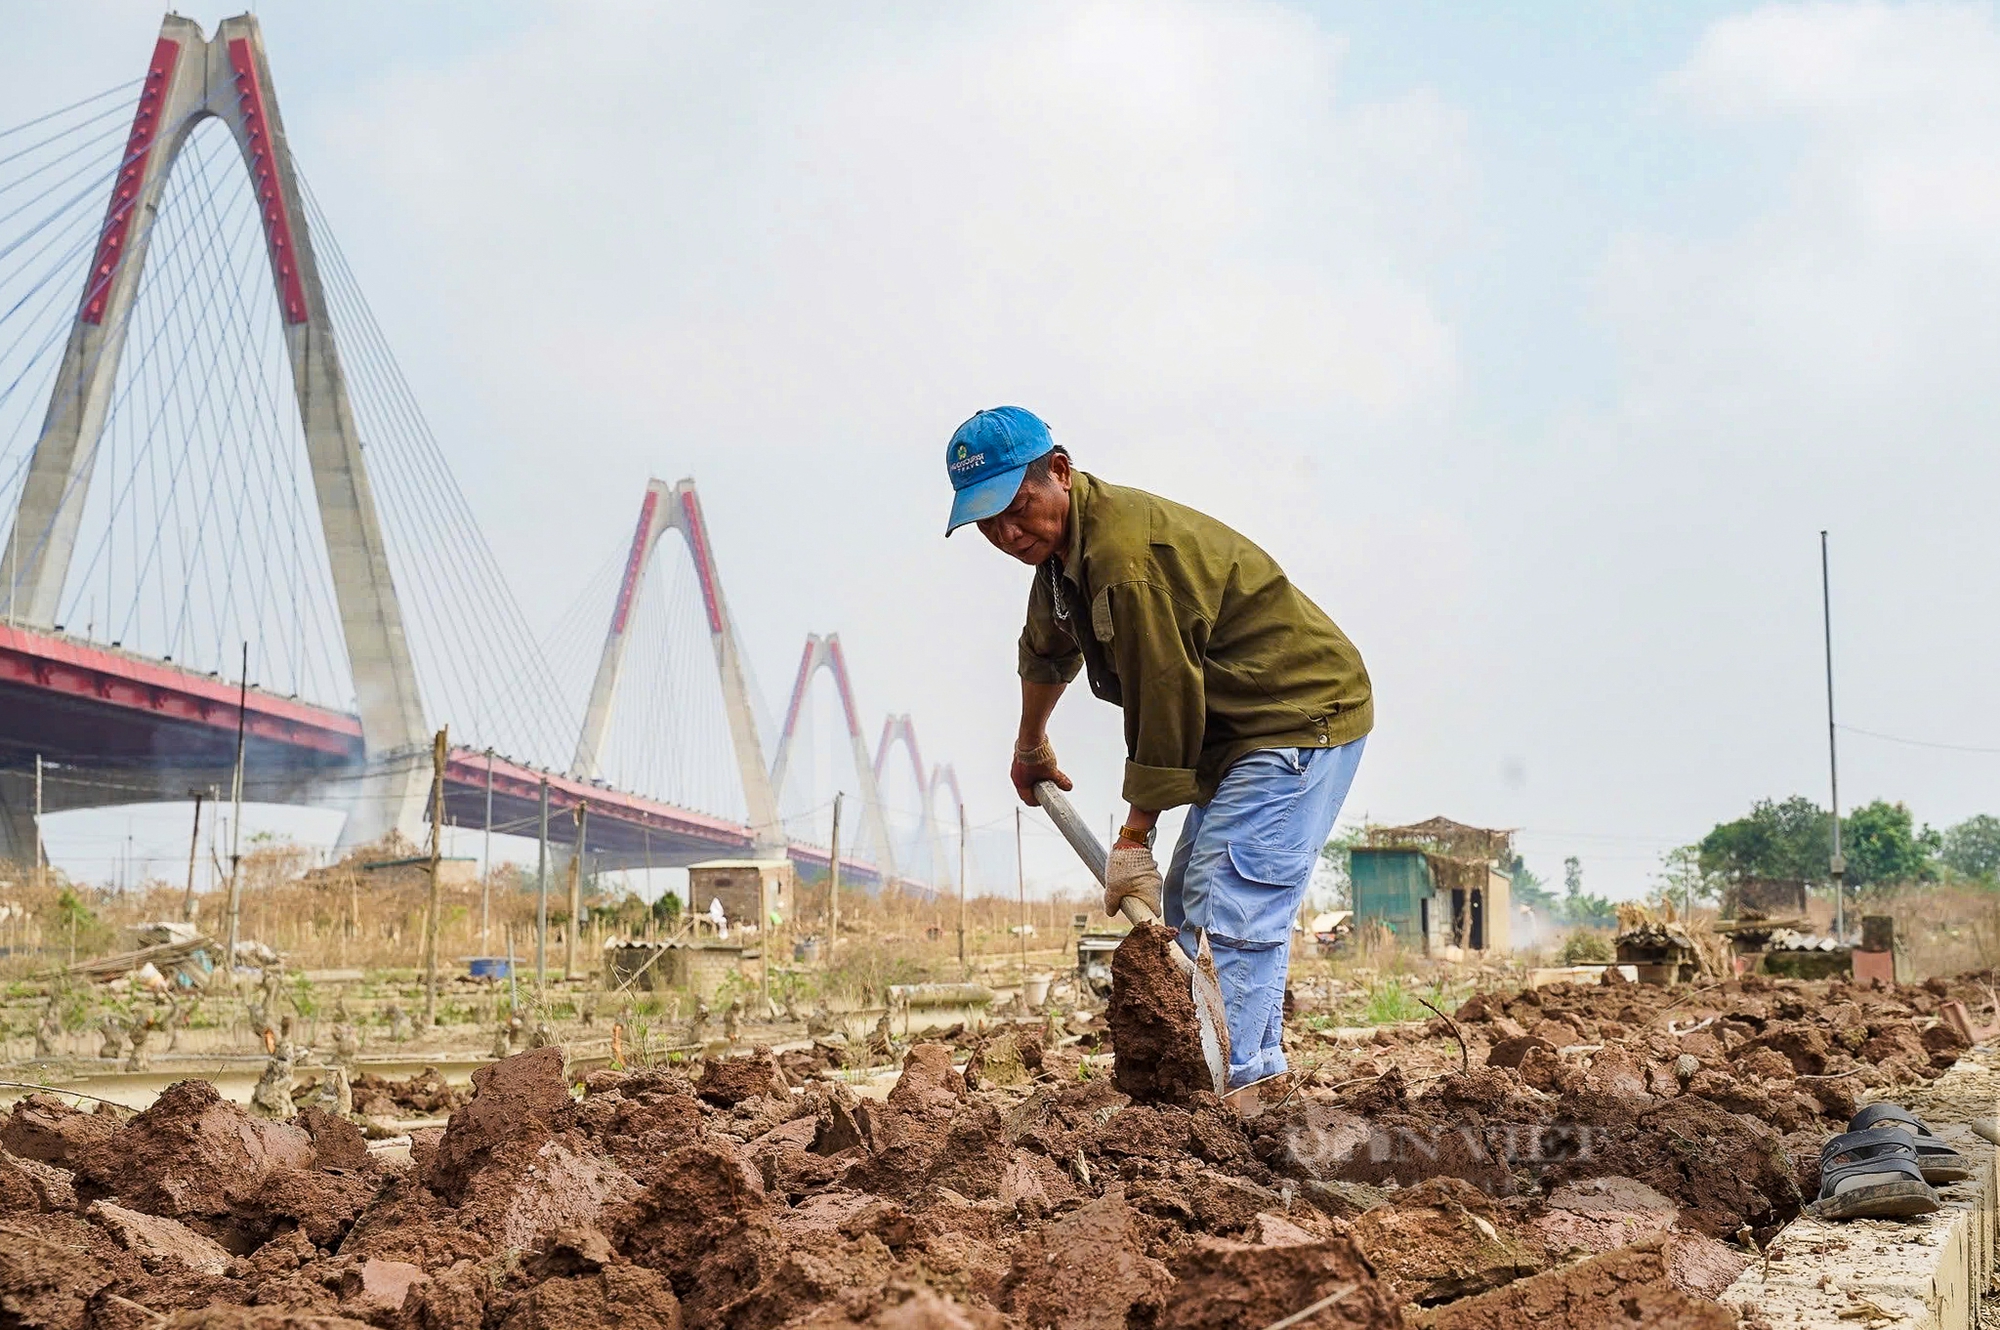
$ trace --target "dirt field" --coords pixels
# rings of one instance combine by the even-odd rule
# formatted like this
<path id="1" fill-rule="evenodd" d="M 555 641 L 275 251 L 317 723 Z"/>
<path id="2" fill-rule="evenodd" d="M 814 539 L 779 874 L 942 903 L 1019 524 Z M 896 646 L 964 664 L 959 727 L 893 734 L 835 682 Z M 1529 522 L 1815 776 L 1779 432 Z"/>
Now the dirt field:
<path id="1" fill-rule="evenodd" d="M 825 1078 L 814 1055 L 755 1055 L 672 1070 L 598 1071 L 573 1084 L 557 1047 L 522 1053 L 483 1069 L 445 1130 L 418 1133 L 406 1160 L 374 1150 L 352 1124 L 310 1109 L 289 1123 L 254 1118 L 199 1082 L 182 1082 L 138 1116 L 78 1112 L 42 1095 L 16 1106 L 0 1132 L 0 1322 L 33 1326 L 675 1327 L 1263 1326 L 1335 1297 L 1305 1325 L 1467 1327 L 1735 1324 L 1713 1299 L 1816 1189 L 1817 1147 L 1864 1095 L 1936 1076 L 1961 1047 L 1934 1015 L 1944 995 L 1989 1006 L 1987 989 L 1971 982 L 1885 990 L 1748 980 L 1706 990 L 1563 986 L 1469 1000 L 1450 1022 L 1380 1030 L 1358 1045 L 1304 1036 L 1293 1063 L 1313 1069 L 1293 1098 L 1245 1124 L 1200 1091 L 1175 1102 L 1137 1102 L 1115 1088 L 1102 1021 L 1051 1048 L 1039 1022 L 911 1048 L 885 1100 Z"/>

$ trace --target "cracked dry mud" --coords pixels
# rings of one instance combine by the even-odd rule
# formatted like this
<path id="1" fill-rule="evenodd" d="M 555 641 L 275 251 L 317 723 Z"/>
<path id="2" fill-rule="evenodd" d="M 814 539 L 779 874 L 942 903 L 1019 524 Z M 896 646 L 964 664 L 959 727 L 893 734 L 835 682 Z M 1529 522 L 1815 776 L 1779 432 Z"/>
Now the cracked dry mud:
<path id="1" fill-rule="evenodd" d="M 1338 1052 L 1296 1098 L 1246 1125 L 1198 1088 L 1144 1103 L 1028 1025 L 911 1049 L 887 1099 L 865 1099 L 826 1079 L 792 1085 L 766 1054 L 701 1067 L 566 1077 L 560 1049 L 535 1050 L 483 1068 L 446 1129 L 418 1132 L 407 1162 L 371 1155 L 354 1126 L 319 1112 L 282 1124 L 251 1117 L 199 1081 L 173 1085 L 150 1110 L 122 1121 L 31 1096 L 0 1122 L 0 1324 L 31 1326 L 546 1327 L 1120 1327 L 1263 1326 L 1348 1288 L 1311 1325 L 1482 1330 L 1617 1323 L 1638 1307 L 1650 1325 L 1701 1327 L 1735 1324 L 1713 1298 L 1745 1264 L 1741 1228 L 1768 1240 L 1816 1187 L 1817 1145 L 1863 1094 L 1934 1077 L 1959 1049 L 1936 1015 L 1941 998 L 1983 994 L 1942 982 L 1890 990 L 1749 980 L 1701 993 L 1616 986 L 1479 995 L 1455 1013 L 1476 1063 L 1466 1075 L 1443 1023 L 1381 1032 L 1373 1045 Z M 1295 1064 L 1327 1052 L 1305 1035 Z"/>

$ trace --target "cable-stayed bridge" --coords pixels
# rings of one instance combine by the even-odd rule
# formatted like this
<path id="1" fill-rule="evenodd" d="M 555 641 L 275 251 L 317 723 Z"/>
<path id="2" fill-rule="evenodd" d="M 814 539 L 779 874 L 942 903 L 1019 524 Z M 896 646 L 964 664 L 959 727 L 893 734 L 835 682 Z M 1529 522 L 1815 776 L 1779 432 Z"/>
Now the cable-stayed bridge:
<path id="1" fill-rule="evenodd" d="M 599 867 L 671 866 L 724 855 L 788 855 L 811 872 L 827 866 L 832 788 L 855 795 L 841 833 L 844 874 L 948 889 L 956 880 L 958 786 L 949 766 L 924 767 L 908 716 L 891 716 L 871 756 L 837 636 L 809 636 L 782 725 L 771 723 L 727 606 L 719 562 L 693 481 L 648 484 L 631 541 L 546 639 L 533 632 L 289 145 L 256 18 L 226 18 L 211 37 L 190 19 L 168 15 L 140 79 L 0 128 L 0 499 L 11 511 L 0 568 L 0 849 L 24 860 L 35 854 L 35 763 L 44 764 L 44 811 L 187 799 L 192 790 L 229 789 L 241 724 L 245 798 L 343 808 L 345 845 L 426 835 L 433 730 L 450 726 L 446 816 L 456 825 L 535 835 L 546 791 L 550 840 L 574 845 L 582 805 L 587 853 Z M 917 793 L 892 807 L 881 794 L 893 747 L 907 751 Z M 824 670 L 842 722 L 828 747 L 811 717 Z"/>

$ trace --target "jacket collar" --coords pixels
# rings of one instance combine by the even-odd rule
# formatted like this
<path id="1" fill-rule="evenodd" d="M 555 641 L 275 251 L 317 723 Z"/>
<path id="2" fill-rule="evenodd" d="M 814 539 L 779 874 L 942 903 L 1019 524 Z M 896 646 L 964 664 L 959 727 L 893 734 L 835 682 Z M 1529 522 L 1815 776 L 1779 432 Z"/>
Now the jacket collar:
<path id="1" fill-rule="evenodd" d="M 1081 585 L 1080 572 L 1083 555 L 1083 532 L 1092 485 L 1090 477 L 1079 470 L 1073 470 L 1068 525 L 1069 541 L 1061 557 L 1063 574 L 1072 582 Z"/>

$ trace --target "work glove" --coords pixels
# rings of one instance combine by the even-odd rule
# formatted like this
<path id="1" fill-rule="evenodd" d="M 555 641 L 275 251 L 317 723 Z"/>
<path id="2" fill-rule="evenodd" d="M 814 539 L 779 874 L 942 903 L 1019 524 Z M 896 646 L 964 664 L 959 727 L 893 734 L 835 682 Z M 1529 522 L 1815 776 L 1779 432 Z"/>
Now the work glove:
<path id="1" fill-rule="evenodd" d="M 1118 916 L 1120 903 L 1126 896 L 1136 896 L 1146 903 L 1156 918 L 1161 913 L 1162 877 L 1150 846 L 1121 841 L 1115 843 L 1108 857 L 1104 895 L 1104 906 L 1107 916 Z"/>
<path id="2" fill-rule="evenodd" d="M 1033 787 L 1040 780 L 1052 780 L 1062 791 L 1070 791 L 1073 787 L 1072 781 L 1058 768 L 1056 755 L 1051 743 L 1045 738 L 1038 746 L 1028 749 L 1015 748 L 1009 777 L 1023 802 L 1031 807 L 1038 806 Z"/>

